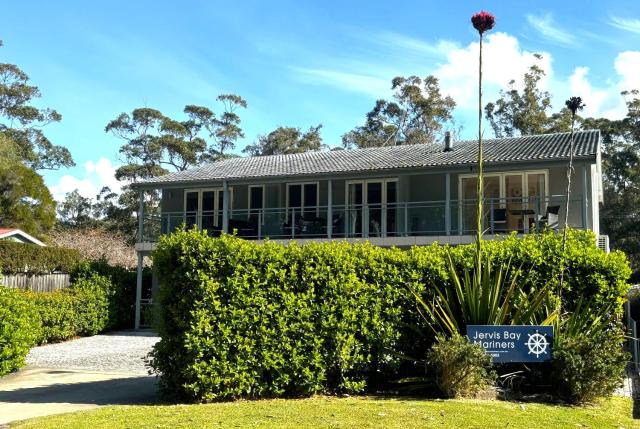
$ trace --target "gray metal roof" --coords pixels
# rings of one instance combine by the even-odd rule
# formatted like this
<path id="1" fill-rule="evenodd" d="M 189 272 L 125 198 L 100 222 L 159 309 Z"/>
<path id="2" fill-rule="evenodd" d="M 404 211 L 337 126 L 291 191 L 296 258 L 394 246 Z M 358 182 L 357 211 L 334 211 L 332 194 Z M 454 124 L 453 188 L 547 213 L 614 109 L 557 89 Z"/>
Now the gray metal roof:
<path id="1" fill-rule="evenodd" d="M 351 150 L 342 150 L 311 152 L 297 154 L 234 158 L 219 161 L 184 171 L 173 173 L 139 182 L 135 185 L 158 185 L 187 182 L 196 182 L 256 178 L 291 177 L 309 175 L 329 175 L 333 173 L 341 173 L 413 168 L 444 167 L 449 166 L 472 165 L 477 163 L 477 140 L 455 141 L 452 151 L 444 151 L 442 144 L 425 144 L 381 147 Z M 484 158 L 487 164 L 514 162 L 561 160 L 569 158 L 570 133 L 525 136 L 499 139 L 488 139 L 484 141 Z M 575 132 L 575 143 L 574 156 L 580 158 L 591 157 L 595 158 L 599 150 L 600 134 L 598 129 Z"/>

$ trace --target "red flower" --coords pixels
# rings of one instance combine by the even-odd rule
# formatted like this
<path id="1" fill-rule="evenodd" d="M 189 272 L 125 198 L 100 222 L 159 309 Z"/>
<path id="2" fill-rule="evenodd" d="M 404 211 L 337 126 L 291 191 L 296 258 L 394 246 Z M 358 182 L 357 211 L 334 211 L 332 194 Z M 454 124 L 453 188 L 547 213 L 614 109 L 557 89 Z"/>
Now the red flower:
<path id="1" fill-rule="evenodd" d="M 480 11 L 482 12 L 477 13 L 472 16 L 471 21 L 475 29 L 481 34 L 493 28 L 495 24 L 495 16 L 490 13 L 485 11 Z"/>

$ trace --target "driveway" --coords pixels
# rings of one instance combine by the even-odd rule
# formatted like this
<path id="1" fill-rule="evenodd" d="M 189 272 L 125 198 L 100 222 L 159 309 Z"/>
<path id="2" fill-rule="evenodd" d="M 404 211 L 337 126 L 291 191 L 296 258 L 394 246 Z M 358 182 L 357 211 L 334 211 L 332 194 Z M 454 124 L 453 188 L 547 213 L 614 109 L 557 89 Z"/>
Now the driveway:
<path id="1" fill-rule="evenodd" d="M 33 348 L 27 358 L 27 366 L 16 373 L 0 378 L 0 425 L 27 418 L 94 408 L 103 405 L 152 403 L 157 401 L 155 376 L 149 376 L 145 364 L 145 357 L 159 338 L 150 332 L 122 331 Z"/>

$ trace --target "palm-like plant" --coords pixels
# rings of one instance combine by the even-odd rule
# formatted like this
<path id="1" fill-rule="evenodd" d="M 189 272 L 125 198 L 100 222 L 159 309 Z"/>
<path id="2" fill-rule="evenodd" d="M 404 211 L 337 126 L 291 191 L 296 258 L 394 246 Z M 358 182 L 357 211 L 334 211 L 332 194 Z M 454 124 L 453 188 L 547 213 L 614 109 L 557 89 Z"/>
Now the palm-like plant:
<path id="1" fill-rule="evenodd" d="M 474 282 L 482 283 L 482 271 L 481 267 L 482 259 L 482 230 L 484 189 L 483 172 L 483 158 L 482 125 L 483 114 L 482 103 L 483 51 L 483 36 L 485 32 L 491 30 L 495 25 L 495 18 L 490 12 L 482 11 L 473 15 L 471 19 L 472 24 L 479 34 L 479 43 L 478 106 L 478 170 L 477 189 L 476 244 L 476 257 L 475 262 L 476 266 L 475 275 L 477 277 Z"/>
<path id="2" fill-rule="evenodd" d="M 444 332 L 453 336 L 466 334 L 466 325 L 517 325 L 535 323 L 547 325 L 553 323 L 557 317 L 557 311 L 548 311 L 553 284 L 549 282 L 542 287 L 525 292 L 520 285 L 528 282 L 521 275 L 521 270 L 513 268 L 510 263 L 498 264 L 498 268 L 494 271 L 490 260 L 481 261 L 482 275 L 477 275 L 469 269 L 464 269 L 461 277 L 450 255 L 448 255 L 448 269 L 451 280 L 449 287 L 435 287 L 434 298 L 426 299 L 415 291 L 410 289 L 418 304 L 418 311 L 436 333 Z"/>
<path id="3" fill-rule="evenodd" d="M 558 301 L 559 311 L 562 311 L 562 296 L 564 281 L 564 275 L 566 260 L 566 249 L 568 226 L 571 186 L 573 172 L 574 150 L 574 137 L 577 112 L 583 109 L 585 105 L 582 101 L 581 97 L 570 97 L 565 103 L 566 107 L 571 111 L 571 124 L 569 161 L 566 174 L 567 176 L 567 186 L 565 206 L 564 226 L 562 244 L 562 251 L 559 270 Z"/>

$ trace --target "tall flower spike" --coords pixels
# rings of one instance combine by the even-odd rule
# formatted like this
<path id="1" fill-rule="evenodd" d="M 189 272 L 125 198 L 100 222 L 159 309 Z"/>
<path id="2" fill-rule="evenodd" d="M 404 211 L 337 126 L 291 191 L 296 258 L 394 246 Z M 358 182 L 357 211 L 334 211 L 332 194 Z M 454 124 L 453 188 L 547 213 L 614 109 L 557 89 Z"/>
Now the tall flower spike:
<path id="1" fill-rule="evenodd" d="M 565 103 L 566 107 L 571 111 L 573 115 L 575 115 L 577 111 L 582 110 L 585 106 L 585 105 L 582 101 L 581 97 L 570 97 Z"/>
<path id="2" fill-rule="evenodd" d="M 482 11 L 477 13 L 472 16 L 471 21 L 475 29 L 481 34 L 487 31 L 492 29 L 495 25 L 495 16 L 490 13 L 485 11 Z"/>

